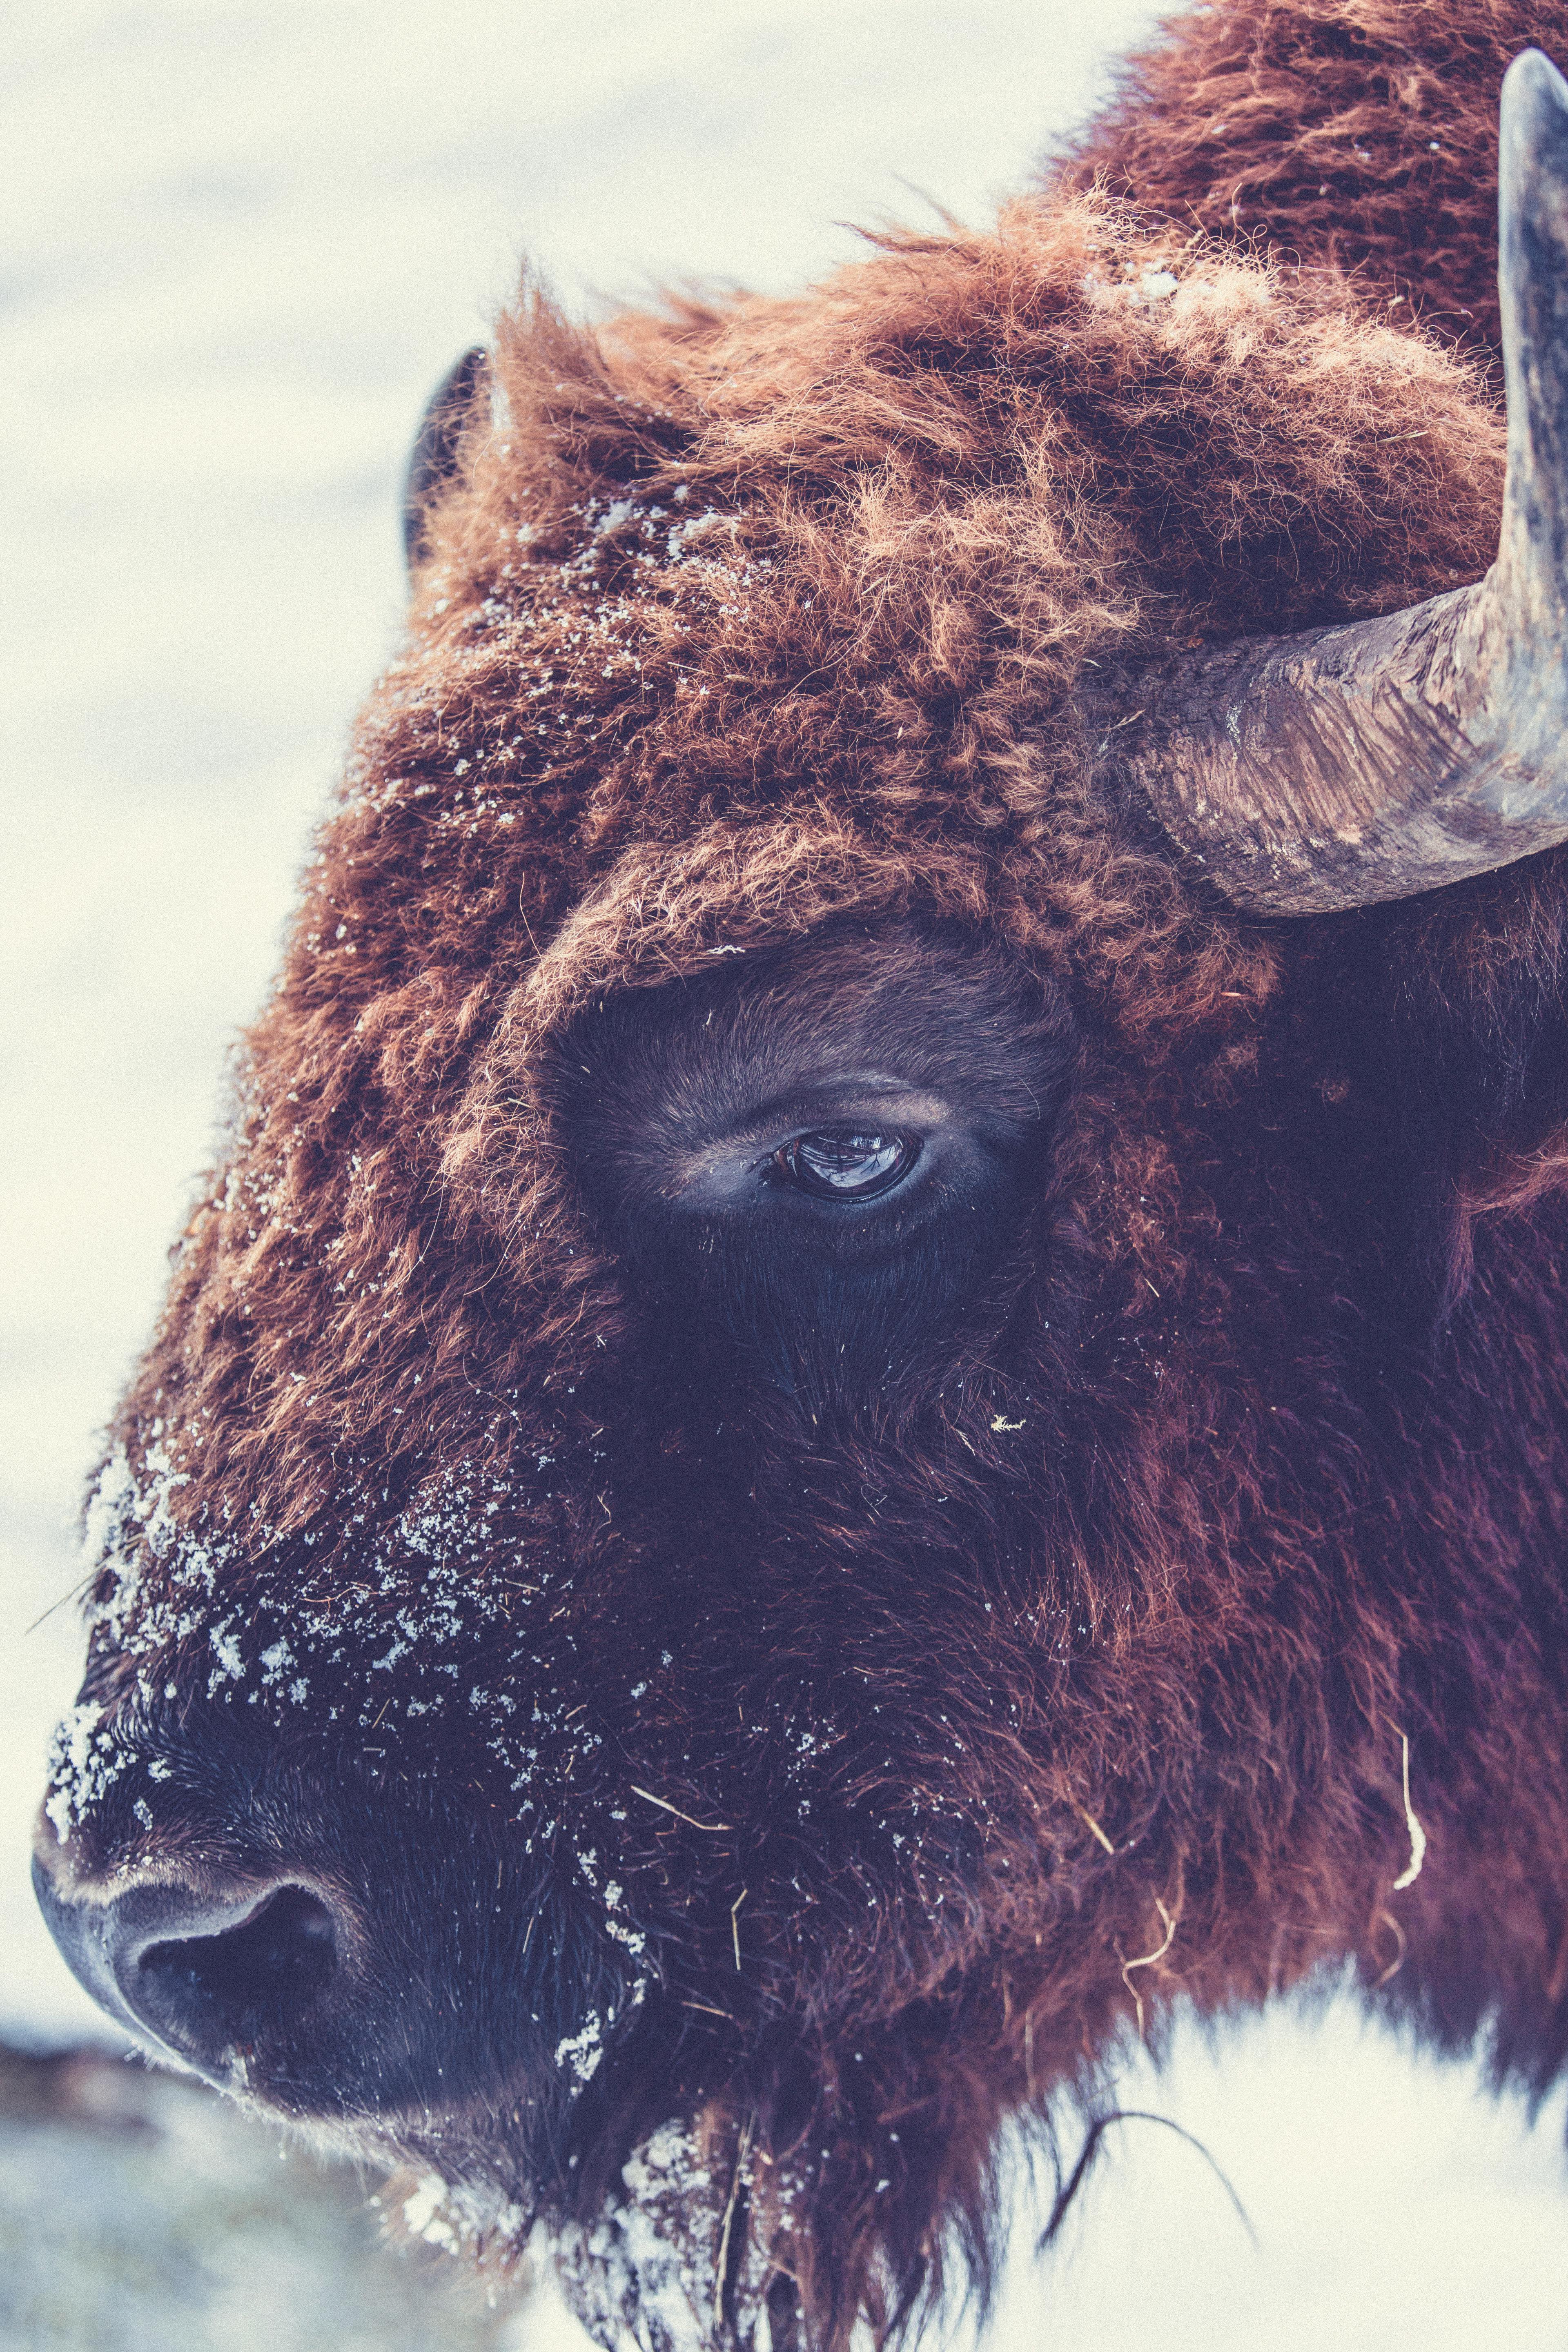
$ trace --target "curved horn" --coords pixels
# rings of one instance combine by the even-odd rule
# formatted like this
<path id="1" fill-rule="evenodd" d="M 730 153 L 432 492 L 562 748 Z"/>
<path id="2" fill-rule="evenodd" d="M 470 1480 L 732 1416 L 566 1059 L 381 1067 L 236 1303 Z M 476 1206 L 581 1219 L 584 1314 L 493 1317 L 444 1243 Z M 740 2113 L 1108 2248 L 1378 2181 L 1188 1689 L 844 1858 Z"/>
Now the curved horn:
<path id="1" fill-rule="evenodd" d="M 1530 49 L 1510 66 L 1500 98 L 1500 257 L 1508 419 L 1506 491 L 1499 557 L 1483 582 L 1381 619 L 1206 649 L 1138 681 L 1145 706 L 1131 744 L 1116 750 L 1167 829 L 1238 907 L 1276 916 L 1342 910 L 1435 888 L 1510 863 L 1568 839 L 1568 85 L 1541 51 Z"/>

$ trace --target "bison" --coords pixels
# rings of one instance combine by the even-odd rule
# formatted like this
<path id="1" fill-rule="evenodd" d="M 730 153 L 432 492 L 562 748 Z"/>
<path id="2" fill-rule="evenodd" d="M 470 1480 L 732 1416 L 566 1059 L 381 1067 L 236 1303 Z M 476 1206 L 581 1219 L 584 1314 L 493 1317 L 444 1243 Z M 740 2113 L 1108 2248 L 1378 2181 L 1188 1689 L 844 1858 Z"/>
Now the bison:
<path id="1" fill-rule="evenodd" d="M 867 257 L 798 299 L 678 300 L 585 331 L 529 287 L 436 404 L 412 478 L 412 607 L 312 856 L 280 975 L 237 1069 L 226 1149 L 176 1248 L 167 1302 L 88 1500 L 91 1652 L 39 1822 L 37 1886 L 79 1977 L 145 2044 L 330 2146 L 408 2167 L 414 2215 L 477 2260 L 504 2263 L 542 2220 L 599 2339 L 816 2347 L 911 2329 L 955 2278 L 984 2293 L 1003 2225 L 999 2145 L 1083 2113 L 1116 2047 L 1186 2000 L 1212 2014 L 1339 1964 L 1436 2049 L 1484 2048 L 1497 2076 L 1542 2091 L 1568 2060 L 1568 89 L 1536 45 L 1568 50 L 1568 17 L 1532 0 L 1235 0 L 1169 27 L 1093 126 L 989 230 L 876 236 Z"/>

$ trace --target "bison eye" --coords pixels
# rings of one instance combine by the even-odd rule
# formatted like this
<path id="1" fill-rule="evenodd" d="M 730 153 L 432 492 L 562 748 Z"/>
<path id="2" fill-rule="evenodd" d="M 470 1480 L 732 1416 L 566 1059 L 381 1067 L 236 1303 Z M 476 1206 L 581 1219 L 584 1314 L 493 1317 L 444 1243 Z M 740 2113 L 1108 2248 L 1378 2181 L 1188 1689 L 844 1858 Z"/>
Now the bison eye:
<path id="1" fill-rule="evenodd" d="M 889 1192 L 907 1177 L 920 1155 L 919 1139 L 897 1131 L 854 1128 L 826 1128 L 809 1130 L 788 1139 L 773 1154 L 773 1163 L 787 1181 L 816 1197 L 863 1201 Z"/>
<path id="2" fill-rule="evenodd" d="M 541 1064 L 566 1168 L 647 1316 L 648 1338 L 667 1341 L 699 1384 L 711 1375 L 732 1402 L 738 1364 L 822 1416 L 885 1400 L 917 1360 L 939 1377 L 944 1333 L 970 1306 L 993 1312 L 992 1277 L 1016 1248 L 1044 1181 L 1052 1133 L 1077 1066 L 1078 1043 L 1066 1005 L 1001 950 L 956 931 L 877 925 L 855 918 L 775 949 L 754 948 L 686 979 L 615 990 L 574 1018 Z"/>

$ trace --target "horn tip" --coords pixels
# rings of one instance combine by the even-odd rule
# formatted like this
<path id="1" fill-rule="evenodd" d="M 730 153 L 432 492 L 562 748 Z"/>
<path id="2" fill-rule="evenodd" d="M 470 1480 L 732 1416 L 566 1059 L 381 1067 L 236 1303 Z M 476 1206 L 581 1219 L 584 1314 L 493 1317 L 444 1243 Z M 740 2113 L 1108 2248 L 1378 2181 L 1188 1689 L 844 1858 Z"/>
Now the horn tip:
<path id="1" fill-rule="evenodd" d="M 1568 83 L 1545 54 L 1533 47 L 1516 56 L 1504 77 L 1500 104 L 1499 171 L 1500 284 L 1503 302 L 1505 362 L 1513 358 L 1509 397 L 1510 425 L 1515 422 L 1516 375 L 1524 360 L 1552 354 L 1554 375 L 1560 375 L 1564 328 L 1568 326 Z M 1568 383 L 1559 392 L 1560 421 L 1568 422 Z"/>
<path id="2" fill-rule="evenodd" d="M 1516 126 L 1528 131 L 1560 131 L 1562 117 L 1568 116 L 1568 82 L 1543 50 L 1531 46 L 1513 58 L 1503 78 L 1500 100 L 1505 137 Z"/>

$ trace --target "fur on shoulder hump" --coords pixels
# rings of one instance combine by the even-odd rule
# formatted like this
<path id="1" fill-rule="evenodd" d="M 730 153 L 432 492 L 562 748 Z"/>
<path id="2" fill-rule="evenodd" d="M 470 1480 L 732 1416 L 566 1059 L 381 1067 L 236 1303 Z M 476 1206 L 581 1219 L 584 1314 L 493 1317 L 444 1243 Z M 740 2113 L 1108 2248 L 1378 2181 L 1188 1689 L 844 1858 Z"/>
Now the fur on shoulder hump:
<path id="1" fill-rule="evenodd" d="M 1226 0 L 1167 20 L 1153 41 L 1119 69 L 1109 106 L 1047 165 L 1047 185 L 1083 189 L 1098 181 L 1144 210 L 1313 271 L 1344 278 L 1389 324 L 1416 325 L 1475 352 L 1497 370 L 1500 333 L 1495 275 L 1498 93 L 1509 63 L 1531 45 L 1568 62 L 1568 8 L 1563 0 Z"/>

